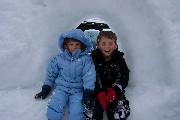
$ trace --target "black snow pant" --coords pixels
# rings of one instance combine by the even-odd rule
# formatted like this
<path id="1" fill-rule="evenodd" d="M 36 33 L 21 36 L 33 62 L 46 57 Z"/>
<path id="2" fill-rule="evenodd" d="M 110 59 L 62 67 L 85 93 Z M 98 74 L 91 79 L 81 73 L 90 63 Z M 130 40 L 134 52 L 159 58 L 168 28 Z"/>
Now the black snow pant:
<path id="1" fill-rule="evenodd" d="M 108 119 L 109 120 L 126 120 L 126 119 L 130 114 L 129 101 L 127 100 L 126 99 L 125 95 L 120 95 L 122 96 L 118 96 L 118 98 L 116 98 L 113 102 L 109 103 L 108 102 L 108 106 L 106 110 L 107 115 Z M 103 113 L 104 111 L 99 102 L 96 98 L 94 101 L 93 115 L 93 119 L 91 120 L 102 120 L 103 118 Z"/>

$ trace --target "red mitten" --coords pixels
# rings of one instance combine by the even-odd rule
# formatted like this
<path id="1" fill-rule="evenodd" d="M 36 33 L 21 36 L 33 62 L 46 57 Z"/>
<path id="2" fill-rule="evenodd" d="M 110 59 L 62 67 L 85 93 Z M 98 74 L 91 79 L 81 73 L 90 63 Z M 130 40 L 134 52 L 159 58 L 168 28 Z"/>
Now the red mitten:
<path id="1" fill-rule="evenodd" d="M 107 91 L 107 102 L 111 102 L 115 99 L 116 95 L 115 89 L 113 88 L 108 88 Z"/>
<path id="2" fill-rule="evenodd" d="M 106 92 L 99 92 L 97 96 L 98 99 L 103 109 L 107 109 L 107 104 L 106 100 L 107 100 Z"/>

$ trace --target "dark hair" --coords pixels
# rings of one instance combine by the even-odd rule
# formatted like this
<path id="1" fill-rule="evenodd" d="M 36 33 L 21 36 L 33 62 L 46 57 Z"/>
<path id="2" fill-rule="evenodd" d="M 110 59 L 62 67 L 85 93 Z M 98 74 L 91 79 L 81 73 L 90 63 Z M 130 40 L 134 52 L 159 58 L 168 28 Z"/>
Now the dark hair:
<path id="1" fill-rule="evenodd" d="M 63 48 L 65 48 L 66 44 L 67 46 L 70 41 L 76 42 L 80 42 L 81 44 L 81 50 L 84 51 L 85 51 L 86 47 L 86 45 L 79 40 L 72 38 L 64 38 L 63 44 Z"/>
<path id="2" fill-rule="evenodd" d="M 100 31 L 99 36 L 98 34 L 97 39 L 98 43 L 102 37 L 108 38 L 109 39 L 113 39 L 117 45 L 117 37 L 115 33 L 111 31 Z"/>

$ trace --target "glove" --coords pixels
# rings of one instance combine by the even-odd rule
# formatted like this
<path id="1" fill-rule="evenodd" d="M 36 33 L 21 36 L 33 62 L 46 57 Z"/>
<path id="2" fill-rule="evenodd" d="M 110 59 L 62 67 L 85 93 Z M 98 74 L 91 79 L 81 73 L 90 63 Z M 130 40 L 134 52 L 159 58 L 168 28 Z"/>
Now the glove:
<path id="1" fill-rule="evenodd" d="M 48 95 L 51 90 L 51 87 L 48 85 L 43 85 L 42 87 L 42 91 L 39 93 L 35 95 L 35 99 L 45 99 Z"/>
<path id="2" fill-rule="evenodd" d="M 106 92 L 99 92 L 97 96 L 98 99 L 103 109 L 107 109 L 107 104 L 106 100 L 107 100 Z"/>
<path id="3" fill-rule="evenodd" d="M 115 89 L 113 88 L 108 88 L 107 91 L 107 102 L 111 102 L 115 99 L 116 95 Z"/>
<path id="4" fill-rule="evenodd" d="M 85 89 L 83 93 L 83 104 L 85 111 L 90 111 L 92 108 L 92 97 L 94 93 L 94 91 L 93 90 Z"/>
<path id="5" fill-rule="evenodd" d="M 90 118 L 91 119 L 93 115 L 92 106 L 92 97 L 94 93 L 94 91 L 93 90 L 85 89 L 83 93 L 83 102 L 84 110 L 84 114 L 86 118 Z"/>

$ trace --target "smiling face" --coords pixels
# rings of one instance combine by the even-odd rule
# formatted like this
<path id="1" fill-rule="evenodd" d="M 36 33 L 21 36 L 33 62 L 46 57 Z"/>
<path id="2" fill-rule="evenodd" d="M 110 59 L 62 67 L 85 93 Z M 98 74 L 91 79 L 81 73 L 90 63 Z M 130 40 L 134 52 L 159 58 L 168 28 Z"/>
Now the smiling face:
<path id="1" fill-rule="evenodd" d="M 116 48 L 117 46 L 114 39 L 111 39 L 106 37 L 102 37 L 98 42 L 97 44 L 97 48 L 100 49 L 100 50 L 102 53 L 105 59 L 110 59 L 111 57 L 111 55 Z"/>

